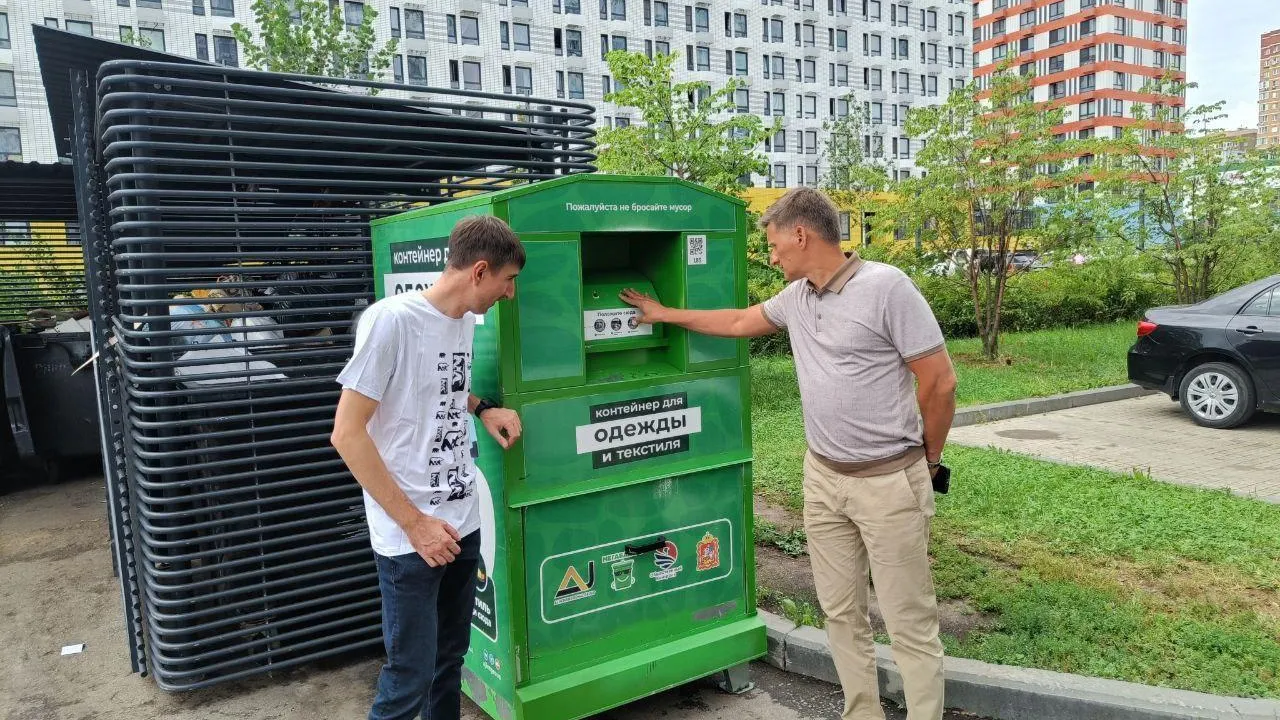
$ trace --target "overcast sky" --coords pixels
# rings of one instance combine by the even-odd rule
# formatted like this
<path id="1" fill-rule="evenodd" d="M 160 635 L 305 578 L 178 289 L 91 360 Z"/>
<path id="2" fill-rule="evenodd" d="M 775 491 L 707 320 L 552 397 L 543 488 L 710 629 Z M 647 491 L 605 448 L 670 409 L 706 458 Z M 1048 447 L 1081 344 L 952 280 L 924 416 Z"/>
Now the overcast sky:
<path id="1" fill-rule="evenodd" d="M 1264 32 L 1280 28 L 1280 0 L 1189 0 L 1187 68 L 1190 82 L 1199 84 L 1199 88 L 1188 91 L 1188 106 L 1226 101 L 1224 111 L 1228 116 L 1217 124 L 1223 128 L 1256 127 L 1258 122 L 1257 101 L 1261 36 Z"/>

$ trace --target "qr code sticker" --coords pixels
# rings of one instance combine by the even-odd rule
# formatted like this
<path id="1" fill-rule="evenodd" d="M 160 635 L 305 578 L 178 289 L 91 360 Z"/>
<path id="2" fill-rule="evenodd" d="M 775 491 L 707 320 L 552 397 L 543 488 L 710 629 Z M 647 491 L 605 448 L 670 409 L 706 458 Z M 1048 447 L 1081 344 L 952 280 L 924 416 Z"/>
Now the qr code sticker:
<path id="1" fill-rule="evenodd" d="M 688 265 L 702 265 L 706 264 L 706 235 L 687 235 L 688 253 Z"/>

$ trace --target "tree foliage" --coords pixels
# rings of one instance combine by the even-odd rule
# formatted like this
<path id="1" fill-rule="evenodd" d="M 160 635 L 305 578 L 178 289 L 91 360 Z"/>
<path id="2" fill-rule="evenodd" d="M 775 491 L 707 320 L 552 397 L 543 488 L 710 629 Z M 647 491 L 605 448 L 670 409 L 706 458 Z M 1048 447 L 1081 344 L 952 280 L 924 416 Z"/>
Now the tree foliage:
<path id="1" fill-rule="evenodd" d="M 1224 102 L 1193 107 L 1181 113 L 1181 104 L 1134 105 L 1135 122 L 1116 139 L 1101 143 L 1099 180 L 1096 190 L 1081 202 L 1093 214 L 1100 238 L 1115 240 L 1158 261 L 1166 269 L 1179 303 L 1194 303 L 1275 269 L 1277 264 L 1266 260 L 1280 252 L 1280 166 L 1274 153 L 1235 151 L 1224 132 L 1211 128 L 1222 116 Z M 1165 76 L 1143 90 L 1174 98 L 1183 97 L 1189 85 Z"/>
<path id="2" fill-rule="evenodd" d="M 616 87 L 604 100 L 637 110 L 640 122 L 601 130 L 598 136 L 599 149 L 598 167 L 605 172 L 618 174 L 669 175 L 702 184 L 721 192 L 736 193 L 742 189 L 744 175 L 768 173 L 768 161 L 758 149 L 774 130 L 755 115 L 736 113 L 735 92 L 746 85 L 734 78 L 718 89 L 701 80 L 672 84 L 673 55 L 655 55 L 652 59 L 643 54 L 613 51 L 606 56 Z"/>
<path id="3" fill-rule="evenodd" d="M 342 3 L 331 4 L 326 0 L 253 0 L 251 9 L 261 33 L 257 36 L 246 26 L 237 22 L 232 27 L 235 38 L 244 49 L 246 65 L 259 70 L 350 79 L 375 79 L 383 76 L 397 47 L 397 41 L 394 37 L 379 48 L 374 27 L 378 14 L 370 4 L 363 5 L 363 16 L 358 25 L 348 25 Z"/>
<path id="4" fill-rule="evenodd" d="M 985 356 L 995 358 L 998 354 L 1002 309 L 1015 251 L 1035 244 L 1045 228 L 1039 204 L 1055 185 L 1072 186 L 1082 167 L 1061 167 L 1061 159 L 1075 156 L 1073 143 L 1055 140 L 1054 128 L 1062 122 L 1063 111 L 1031 100 L 1031 77 L 1010 72 L 1007 65 L 994 73 L 989 88 L 982 90 L 976 82 L 952 92 L 945 104 L 913 110 L 907 121 L 907 135 L 924 141 L 915 163 L 925 174 L 895 184 L 899 200 L 877 215 L 877 220 L 900 232 L 918 233 L 922 242 L 941 255 L 961 261 L 957 277 L 967 286 Z"/>

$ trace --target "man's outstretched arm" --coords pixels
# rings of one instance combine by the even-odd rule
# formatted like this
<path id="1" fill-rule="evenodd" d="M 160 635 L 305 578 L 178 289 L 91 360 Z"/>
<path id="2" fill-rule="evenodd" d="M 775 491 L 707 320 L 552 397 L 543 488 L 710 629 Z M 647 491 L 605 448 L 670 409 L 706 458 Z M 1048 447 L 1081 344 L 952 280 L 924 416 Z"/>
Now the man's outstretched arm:
<path id="1" fill-rule="evenodd" d="M 759 304 L 743 309 L 701 310 L 669 309 L 647 295 L 628 288 L 621 293 L 621 299 L 640 310 L 639 322 L 649 324 L 661 322 L 679 326 L 695 332 L 711 336 L 737 338 L 758 337 L 778 332 L 779 328 L 767 319 Z"/>

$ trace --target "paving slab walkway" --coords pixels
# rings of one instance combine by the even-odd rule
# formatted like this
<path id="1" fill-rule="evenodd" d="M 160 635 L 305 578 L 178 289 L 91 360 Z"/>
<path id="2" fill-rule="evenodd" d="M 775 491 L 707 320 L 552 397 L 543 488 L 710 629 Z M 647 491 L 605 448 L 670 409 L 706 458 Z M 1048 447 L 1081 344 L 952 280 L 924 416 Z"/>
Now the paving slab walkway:
<path id="1" fill-rule="evenodd" d="M 957 428 L 949 435 L 949 443 L 982 447 L 992 446 L 1057 462 L 1092 466 L 1119 472 L 1142 471 L 1159 480 L 1197 487 L 1219 489 L 1280 504 L 1280 415 L 1259 414 L 1246 426 L 1233 430 L 1215 430 L 1197 426 L 1165 394 L 1137 398 Z"/>

